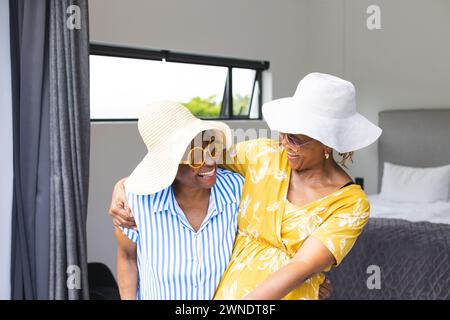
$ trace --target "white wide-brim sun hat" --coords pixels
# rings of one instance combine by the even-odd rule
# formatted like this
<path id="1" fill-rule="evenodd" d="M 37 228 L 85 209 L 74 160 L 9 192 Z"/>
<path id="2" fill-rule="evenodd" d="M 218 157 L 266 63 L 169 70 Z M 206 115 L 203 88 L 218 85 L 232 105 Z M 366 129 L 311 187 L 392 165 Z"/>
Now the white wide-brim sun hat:
<path id="1" fill-rule="evenodd" d="M 299 83 L 294 96 L 286 98 L 277 99 L 264 104 L 262 108 L 263 116 L 270 129 L 285 133 L 306 135 L 341 153 L 355 151 L 370 145 L 380 137 L 382 130 L 356 111 L 356 105 L 355 88 L 352 83 L 332 75 L 320 73 L 310 73 L 302 79 Z"/>
<path id="2" fill-rule="evenodd" d="M 147 154 L 124 182 L 126 192 L 130 192 L 141 195 L 153 194 L 166 188 L 172 184 L 176 176 L 180 162 L 192 140 L 201 132 L 211 130 L 217 142 L 222 142 L 227 149 L 232 145 L 232 136 L 230 127 L 223 122 L 215 121 L 209 121 L 198 119 L 185 107 L 177 102 L 169 101 L 162 101 L 149 104 L 144 110 L 138 121 L 138 128 L 141 136 L 147 148 Z"/>

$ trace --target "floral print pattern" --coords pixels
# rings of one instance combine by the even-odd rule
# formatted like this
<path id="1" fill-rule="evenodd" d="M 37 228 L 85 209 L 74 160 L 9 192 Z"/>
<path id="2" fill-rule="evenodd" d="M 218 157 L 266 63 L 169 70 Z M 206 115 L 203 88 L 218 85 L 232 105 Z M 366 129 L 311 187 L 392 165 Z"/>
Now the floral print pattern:
<path id="1" fill-rule="evenodd" d="M 350 185 L 305 206 L 298 207 L 288 202 L 286 197 L 290 174 L 290 170 L 286 153 L 276 140 L 260 139 L 243 142 L 235 146 L 232 152 L 234 163 L 223 166 L 237 172 L 245 177 L 238 223 L 238 233 L 230 262 L 216 291 L 214 299 L 240 299 L 253 290 L 271 274 L 284 266 L 297 251 L 308 237 L 314 237 L 323 243 L 335 257 L 337 267 L 353 246 L 369 217 L 370 206 L 364 193 L 358 185 Z M 287 295 L 284 299 L 317 299 L 320 284 L 324 281 L 324 274 L 320 273 L 313 276 Z M 332 265 L 324 271 L 329 271 Z"/>

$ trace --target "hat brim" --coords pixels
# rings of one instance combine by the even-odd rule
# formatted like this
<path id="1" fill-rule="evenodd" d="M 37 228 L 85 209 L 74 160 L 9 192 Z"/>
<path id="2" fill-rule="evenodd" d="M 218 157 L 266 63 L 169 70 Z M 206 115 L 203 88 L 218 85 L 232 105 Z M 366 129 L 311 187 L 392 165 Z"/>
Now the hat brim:
<path id="1" fill-rule="evenodd" d="M 173 135 L 167 137 L 167 141 L 156 146 L 150 150 L 125 181 L 125 186 L 126 192 L 130 192 L 141 195 L 153 194 L 166 188 L 172 184 L 177 174 L 179 164 L 189 144 L 201 131 L 212 130 L 217 134 L 216 138 L 223 143 L 227 149 L 232 145 L 232 138 L 231 129 L 224 123 L 216 121 L 206 121 L 197 119 L 186 126 L 175 130 Z"/>
<path id="2" fill-rule="evenodd" d="M 382 130 L 360 114 L 356 113 L 349 117 L 340 119 L 324 117 L 313 113 L 298 105 L 298 103 L 293 97 L 274 100 L 264 104 L 262 109 L 264 118 L 271 130 L 275 130 L 281 132 L 295 134 L 304 134 L 315 139 L 341 153 L 349 152 L 358 150 L 368 146 L 374 142 L 380 137 Z"/>

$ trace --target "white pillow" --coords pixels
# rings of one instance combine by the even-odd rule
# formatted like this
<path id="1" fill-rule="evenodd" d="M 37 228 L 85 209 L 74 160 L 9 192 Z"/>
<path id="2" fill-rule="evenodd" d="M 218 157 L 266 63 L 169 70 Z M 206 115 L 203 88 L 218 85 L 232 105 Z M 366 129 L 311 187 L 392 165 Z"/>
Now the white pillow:
<path id="1" fill-rule="evenodd" d="M 385 162 L 382 180 L 380 198 L 385 200 L 401 202 L 430 203 L 440 201 L 448 201 L 450 189 L 450 165 L 438 167 L 422 168 L 409 167 L 397 165 Z"/>

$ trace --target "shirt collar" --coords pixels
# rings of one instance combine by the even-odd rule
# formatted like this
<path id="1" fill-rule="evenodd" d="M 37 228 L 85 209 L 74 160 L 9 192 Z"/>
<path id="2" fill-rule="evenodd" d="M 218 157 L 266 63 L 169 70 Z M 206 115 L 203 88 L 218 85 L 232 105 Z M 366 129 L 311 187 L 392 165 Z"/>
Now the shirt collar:
<path id="1" fill-rule="evenodd" d="M 174 199 L 173 191 L 171 186 L 168 187 L 152 195 L 151 196 L 152 200 L 151 201 L 152 204 L 150 210 L 153 213 L 163 212 L 167 210 L 171 210 L 173 207 L 173 203 L 172 203 Z"/>

